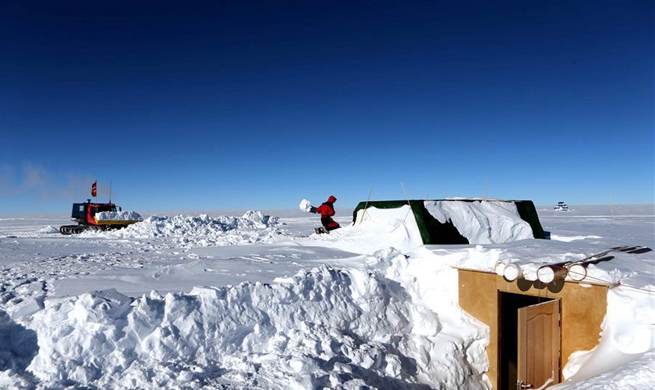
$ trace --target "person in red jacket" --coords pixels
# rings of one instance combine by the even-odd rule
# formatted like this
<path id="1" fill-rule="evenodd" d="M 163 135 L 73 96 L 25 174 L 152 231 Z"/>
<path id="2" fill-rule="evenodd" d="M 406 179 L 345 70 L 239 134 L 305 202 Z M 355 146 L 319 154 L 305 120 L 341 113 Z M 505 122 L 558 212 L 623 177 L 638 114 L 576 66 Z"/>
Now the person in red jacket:
<path id="1" fill-rule="evenodd" d="M 323 203 L 318 207 L 310 211 L 321 215 L 321 221 L 323 228 L 316 229 L 318 230 L 323 229 L 322 232 L 326 233 L 330 231 L 341 227 L 332 217 L 336 214 L 333 205 L 337 200 L 335 196 L 330 196 L 327 201 Z"/>

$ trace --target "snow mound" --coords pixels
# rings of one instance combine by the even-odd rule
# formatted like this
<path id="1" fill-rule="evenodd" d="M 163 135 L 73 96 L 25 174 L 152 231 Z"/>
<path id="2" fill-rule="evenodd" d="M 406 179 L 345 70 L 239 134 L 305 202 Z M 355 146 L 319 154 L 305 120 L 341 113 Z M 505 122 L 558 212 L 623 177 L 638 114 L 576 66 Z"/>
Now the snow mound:
<path id="1" fill-rule="evenodd" d="M 44 234 L 52 234 L 59 233 L 59 229 L 55 227 L 51 226 L 48 226 L 37 230 L 37 233 Z"/>
<path id="2" fill-rule="evenodd" d="M 478 341 L 486 335 L 481 327 L 477 332 L 463 331 L 459 322 L 455 333 L 447 334 L 438 315 L 427 307 L 410 303 L 416 296 L 385 276 L 384 270 L 336 269 L 323 265 L 308 271 L 301 271 L 287 283 L 278 284 L 244 283 L 238 286 L 194 288 L 190 293 L 172 293 L 162 296 L 155 292 L 134 300 L 114 291 L 103 291 L 55 301 L 48 301 L 46 308 L 35 315 L 32 326 L 38 335 L 39 350 L 28 369 L 47 386 L 73 386 L 108 388 L 178 388 L 183 382 L 186 388 L 358 388 L 369 386 L 380 388 L 409 388 L 419 380 L 443 384 L 447 388 L 485 389 L 486 385 L 477 374 L 485 367 L 475 360 L 484 355 L 484 347 Z M 405 257 L 394 251 L 381 254 L 375 263 L 392 267 L 406 266 Z"/>
<path id="3" fill-rule="evenodd" d="M 175 245 L 188 246 L 237 245 L 261 242 L 274 242 L 282 238 L 288 239 L 288 235 L 278 229 L 279 225 L 278 218 L 265 215 L 261 212 L 250 210 L 240 217 L 222 216 L 215 218 L 210 217 L 206 214 L 195 216 L 177 215 L 172 217 L 164 216 L 151 216 L 140 222 L 129 226 L 121 230 L 99 233 L 114 238 L 171 238 Z"/>
<path id="4" fill-rule="evenodd" d="M 514 203 L 497 201 L 477 201 L 471 202 L 465 201 L 459 202 L 445 201 L 425 201 L 425 206 L 431 215 L 441 223 L 451 222 L 463 236 L 467 238 L 470 244 L 484 244 L 503 243 L 525 239 L 530 239 L 534 238 L 531 226 L 526 221 L 522 220 Z"/>
<path id="5" fill-rule="evenodd" d="M 593 383 L 600 378 L 602 383 L 610 379 L 616 383 L 629 382 L 630 388 L 653 389 L 652 375 L 655 371 L 652 364 L 655 353 L 655 333 L 652 328 L 655 321 L 655 310 L 653 304 L 653 297 L 654 289 L 646 290 L 639 290 L 623 286 L 619 286 L 608 290 L 608 301 L 607 314 L 602 325 L 602 336 L 598 345 L 592 351 L 579 351 L 573 354 L 563 372 L 567 380 L 555 388 L 561 389 L 582 389 L 607 388 L 603 385 L 594 387 Z M 588 385 L 581 385 L 580 381 L 590 380 Z M 644 367 L 649 371 L 644 376 Z"/>
<path id="6" fill-rule="evenodd" d="M 602 239 L 602 237 L 595 235 L 586 235 L 566 236 L 554 234 L 551 234 L 550 239 L 552 240 L 559 241 L 570 242 L 578 240 L 601 239 Z"/>
<path id="7" fill-rule="evenodd" d="M 30 315 L 42 309 L 47 289 L 45 280 L 35 276 L 22 274 L 17 270 L 15 277 L 11 280 L 5 281 L 0 288 L 0 308 L 13 318 L 18 318 Z"/>
<path id="8" fill-rule="evenodd" d="M 393 209 L 379 209 L 375 207 L 369 207 L 364 210 L 358 210 L 356 222 L 353 226 L 345 226 L 330 233 L 330 237 L 338 237 L 340 248 L 356 253 L 372 253 L 383 248 L 393 247 L 404 253 L 410 252 L 423 244 L 420 232 L 417 225 L 416 220 L 408 205 Z"/>
<path id="9" fill-rule="evenodd" d="M 95 219 L 98 221 L 140 221 L 143 219 L 140 214 L 134 211 L 123 211 L 113 212 L 107 211 L 105 212 L 99 212 L 95 214 Z"/>

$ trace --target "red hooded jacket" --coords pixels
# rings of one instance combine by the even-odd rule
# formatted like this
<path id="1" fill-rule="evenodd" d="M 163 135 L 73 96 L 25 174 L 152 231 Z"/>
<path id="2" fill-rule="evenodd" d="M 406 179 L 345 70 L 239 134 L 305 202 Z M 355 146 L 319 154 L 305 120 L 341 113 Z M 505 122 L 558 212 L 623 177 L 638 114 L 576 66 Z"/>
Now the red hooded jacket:
<path id="1" fill-rule="evenodd" d="M 327 201 L 322 204 L 318 207 L 316 209 L 316 213 L 321 214 L 321 218 L 330 217 L 336 214 L 333 205 L 333 203 L 337 200 L 334 196 L 330 196 Z"/>

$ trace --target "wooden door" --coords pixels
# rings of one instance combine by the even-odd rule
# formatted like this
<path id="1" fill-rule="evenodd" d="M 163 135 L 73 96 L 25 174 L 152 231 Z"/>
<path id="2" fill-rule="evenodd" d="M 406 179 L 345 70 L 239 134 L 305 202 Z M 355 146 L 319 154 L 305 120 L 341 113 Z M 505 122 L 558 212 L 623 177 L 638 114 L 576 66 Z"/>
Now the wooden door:
<path id="1" fill-rule="evenodd" d="M 560 383 L 560 300 L 552 300 L 547 302 L 529 306 L 518 309 L 518 348 L 517 389 L 535 389 L 544 388 L 544 385 Z"/>

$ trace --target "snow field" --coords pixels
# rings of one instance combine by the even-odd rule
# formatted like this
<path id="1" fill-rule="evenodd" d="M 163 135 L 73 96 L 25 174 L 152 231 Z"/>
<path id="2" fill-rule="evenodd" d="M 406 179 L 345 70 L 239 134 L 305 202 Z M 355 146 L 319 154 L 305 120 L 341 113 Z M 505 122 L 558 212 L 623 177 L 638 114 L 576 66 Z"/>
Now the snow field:
<path id="1" fill-rule="evenodd" d="M 383 388 L 488 389 L 486 349 L 489 329 L 458 308 L 457 267 L 494 272 L 499 264 L 516 266 L 524 277 L 533 278 L 541 265 L 579 259 L 620 243 L 648 245 L 653 238 L 643 232 L 653 216 L 605 217 L 598 230 L 588 231 L 589 222 L 573 212 L 549 220 L 543 227 L 555 231 L 560 220 L 567 229 L 550 240 L 520 239 L 520 229 L 504 228 L 491 245 L 421 246 L 405 209 L 394 215 L 369 209 L 367 220 L 350 227 L 344 219 L 341 228 L 328 235 L 309 235 L 317 217 L 280 219 L 252 211 L 238 217 L 181 216 L 167 217 L 153 216 L 119 231 L 62 236 L 42 223 L 14 220 L 0 229 L 0 388 L 21 389 L 105 388 L 110 389 L 336 389 Z M 654 253 L 639 255 L 618 253 L 613 261 L 589 265 L 588 277 L 608 283 L 608 309 L 596 349 L 573 354 L 564 370 L 566 381 L 555 389 L 652 389 L 655 308 Z M 515 217 L 477 219 L 479 232 L 497 223 L 514 224 Z M 158 292 L 156 288 L 176 285 L 189 287 Z M 129 286 L 142 292 L 133 295 L 120 290 Z"/>

